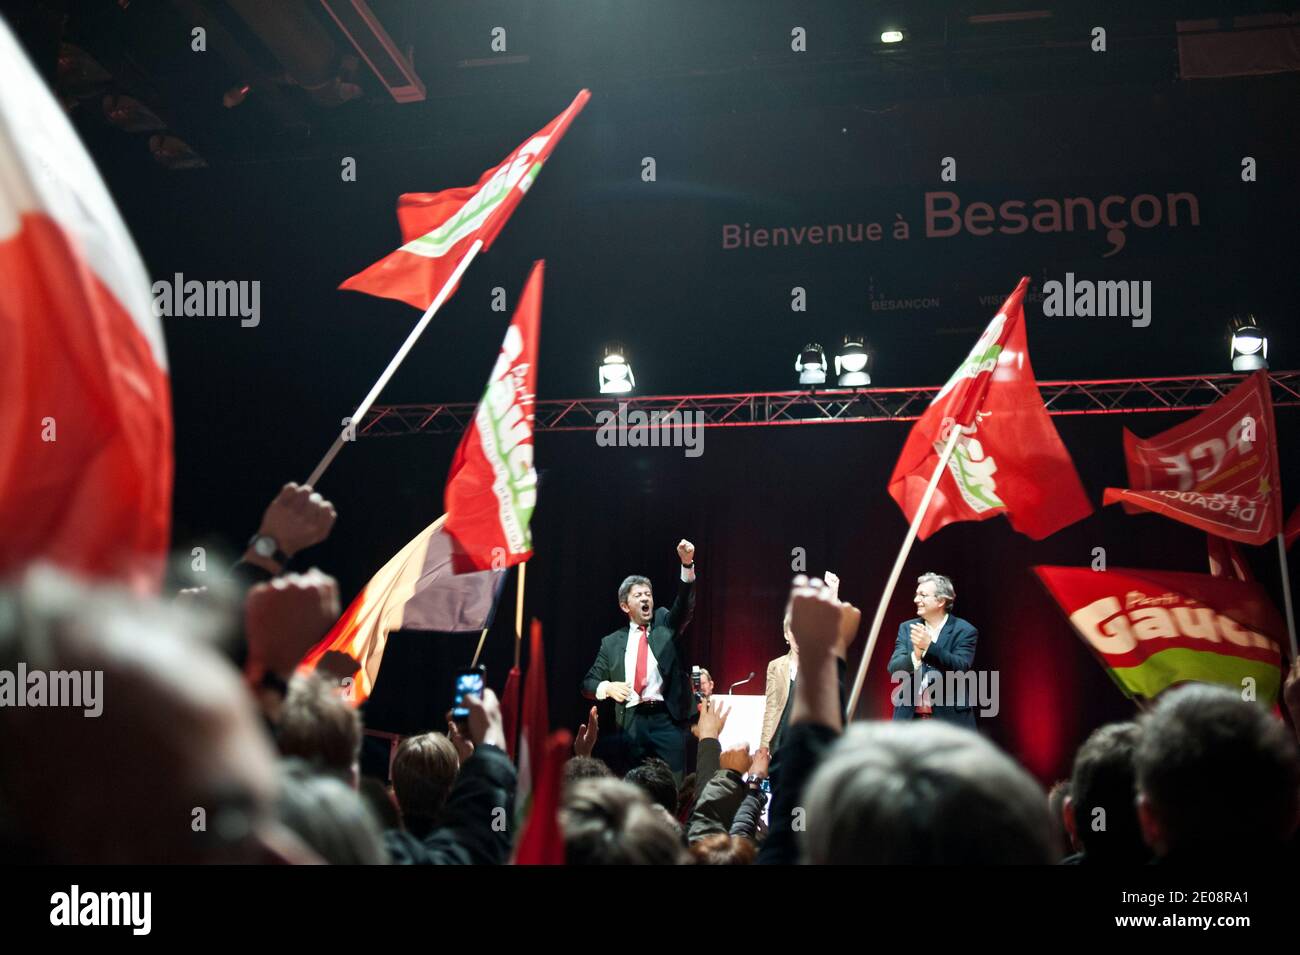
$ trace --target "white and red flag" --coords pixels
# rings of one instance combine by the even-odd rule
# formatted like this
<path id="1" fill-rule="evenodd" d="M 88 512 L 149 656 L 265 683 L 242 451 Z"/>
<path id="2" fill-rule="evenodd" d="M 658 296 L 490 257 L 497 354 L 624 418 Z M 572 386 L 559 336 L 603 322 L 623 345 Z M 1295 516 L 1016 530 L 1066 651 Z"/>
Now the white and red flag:
<path id="1" fill-rule="evenodd" d="M 152 309 L 149 281 L 134 245 L 96 169 L 53 95 L 47 90 L 7 27 L 0 21 L 0 576 L 12 574 L 34 560 L 47 560 L 79 574 L 123 581 L 140 590 L 156 590 L 161 582 L 169 536 L 173 468 L 170 387 L 161 324 Z"/>
<path id="2" fill-rule="evenodd" d="M 584 88 L 561 114 L 511 152 L 502 162 L 484 172 L 476 184 L 435 193 L 410 193 L 399 196 L 397 214 L 404 244 L 400 248 L 342 283 L 339 287 L 381 297 L 400 300 L 424 311 L 448 282 L 476 240 L 481 240 L 486 252 L 540 172 L 545 161 L 591 96 Z"/>
<path id="3" fill-rule="evenodd" d="M 1024 325 L 1023 299 L 1029 280 L 1026 276 L 1007 299 L 966 358 L 913 427 L 889 482 L 889 493 L 912 521 L 954 426 L 961 432 L 917 534 L 922 540 L 951 522 L 984 520 L 1003 513 L 1018 532 L 1039 540 L 1093 512 L 1071 459 L 1046 412 L 1030 362 Z"/>
<path id="4" fill-rule="evenodd" d="M 1276 434 L 1267 372 L 1255 372 L 1223 398 L 1188 421 L 1148 439 L 1139 439 L 1126 429 L 1124 439 L 1130 489 L 1106 488 L 1104 504 L 1120 502 L 1131 512 L 1140 509 L 1151 511 L 1232 541 L 1260 545 L 1280 534 L 1282 522 Z"/>
<path id="5" fill-rule="evenodd" d="M 457 541 L 456 571 L 499 570 L 527 560 L 533 551 L 529 526 L 537 496 L 537 476 L 534 466 L 534 410 L 536 391 L 536 369 L 544 269 L 544 261 L 536 261 L 526 283 L 472 424 L 463 435 L 450 469 L 445 489 L 446 529 Z"/>

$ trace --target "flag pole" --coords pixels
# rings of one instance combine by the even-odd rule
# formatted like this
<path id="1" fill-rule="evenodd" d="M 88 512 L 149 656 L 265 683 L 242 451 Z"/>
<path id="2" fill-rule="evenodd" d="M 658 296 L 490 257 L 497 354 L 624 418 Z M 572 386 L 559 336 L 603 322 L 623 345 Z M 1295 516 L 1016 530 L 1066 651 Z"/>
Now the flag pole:
<path id="1" fill-rule="evenodd" d="M 516 636 L 515 647 L 514 666 L 518 668 L 520 661 L 520 651 L 522 639 L 522 631 L 525 585 L 526 568 L 527 564 L 525 560 L 518 565 L 515 623 Z"/>
<path id="2" fill-rule="evenodd" d="M 856 710 L 868 667 L 883 621 L 887 607 L 942 474 L 953 452 L 962 427 L 954 423 L 948 440 L 918 507 L 879 602 L 846 709 L 845 722 L 851 721 Z"/>
<path id="3" fill-rule="evenodd" d="M 1300 657 L 1300 651 L 1297 647 L 1297 635 L 1290 581 L 1289 567 L 1285 543 L 1285 531 L 1279 531 L 1277 538 L 1285 611 L 1292 658 L 1293 662 Z"/>
<path id="4" fill-rule="evenodd" d="M 489 628 L 485 627 L 482 631 L 470 667 L 472 669 L 478 665 L 478 661 L 482 651 Z"/>
<path id="5" fill-rule="evenodd" d="M 351 417 L 349 426 L 344 428 L 311 474 L 306 483 L 314 488 L 341 449 L 350 430 L 358 426 L 382 390 L 387 384 L 439 309 L 451 295 L 461 277 L 483 246 L 483 239 L 476 239 L 408 336 Z"/>

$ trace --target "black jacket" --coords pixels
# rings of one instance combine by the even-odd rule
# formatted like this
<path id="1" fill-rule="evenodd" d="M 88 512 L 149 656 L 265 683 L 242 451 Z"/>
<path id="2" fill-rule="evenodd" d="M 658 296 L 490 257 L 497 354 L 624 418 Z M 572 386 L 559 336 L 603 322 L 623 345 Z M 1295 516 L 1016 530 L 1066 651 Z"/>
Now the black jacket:
<path id="1" fill-rule="evenodd" d="M 681 582 L 672 609 L 656 608 L 649 631 L 649 646 L 657 662 L 663 682 L 663 695 L 668 712 L 674 721 L 686 722 L 694 710 L 692 689 L 685 657 L 678 638 L 690 622 L 694 605 L 694 582 Z M 582 687 L 583 695 L 589 699 L 595 699 L 596 690 L 602 681 L 630 682 L 630 675 L 626 673 L 625 661 L 630 625 L 626 623 L 621 628 L 602 639 L 597 657 L 585 677 Z M 625 705 L 611 700 L 614 704 L 616 724 L 621 728 L 625 722 Z"/>
<path id="2" fill-rule="evenodd" d="M 477 747 L 471 756 L 462 766 L 438 825 L 422 840 L 402 830 L 387 830 L 384 836 L 393 864 L 436 865 L 505 864 L 510 856 L 514 827 L 514 803 L 517 780 L 515 767 L 504 752 L 495 746 L 485 744 Z"/>

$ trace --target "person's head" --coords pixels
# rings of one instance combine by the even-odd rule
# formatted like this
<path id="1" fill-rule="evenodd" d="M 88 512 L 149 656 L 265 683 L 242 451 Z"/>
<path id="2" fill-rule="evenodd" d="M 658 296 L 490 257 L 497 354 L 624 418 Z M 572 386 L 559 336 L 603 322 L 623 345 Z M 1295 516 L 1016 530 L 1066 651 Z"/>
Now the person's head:
<path id="1" fill-rule="evenodd" d="M 613 773 L 605 762 L 598 758 L 582 756 L 576 756 L 571 758 L 565 763 L 563 773 L 563 783 L 566 787 L 580 780 L 596 778 L 613 778 Z"/>
<path id="2" fill-rule="evenodd" d="M 1134 755 L 1140 824 L 1145 841 L 1158 856 L 1224 858 L 1245 861 L 1276 852 L 1295 830 L 1297 819 L 1297 787 L 1300 781 L 1295 744 L 1284 725 L 1258 704 L 1243 701 L 1237 693 L 1222 687 L 1191 683 L 1165 692 L 1139 720 L 1140 736 Z"/>
<path id="3" fill-rule="evenodd" d="M 435 826 L 457 777 L 459 764 L 457 752 L 448 737 L 441 733 L 429 732 L 402 740 L 394 757 L 391 774 L 393 789 L 405 828 L 421 839 Z"/>
<path id="4" fill-rule="evenodd" d="M 300 758 L 314 765 L 337 773 L 354 786 L 358 782 L 362 727 L 359 712 L 347 702 L 337 689 L 315 674 L 293 677 L 282 709 L 277 742 L 282 755 Z"/>
<path id="5" fill-rule="evenodd" d="M 1070 779 L 1057 780 L 1047 792 L 1047 801 L 1049 816 L 1059 844 L 1064 852 L 1077 851 L 1077 847 L 1072 833 L 1066 825 L 1064 813 L 1064 806 L 1070 791 Z"/>
<path id="6" fill-rule="evenodd" d="M 955 598 L 955 591 L 951 579 L 946 576 L 934 573 L 926 573 L 919 576 L 914 598 L 914 605 L 919 616 L 928 620 L 938 620 L 951 611 Z"/>
<path id="7" fill-rule="evenodd" d="M 700 694 L 705 697 L 711 696 L 714 689 L 714 681 L 709 671 L 705 668 L 701 668 L 700 677 Z"/>
<path id="8" fill-rule="evenodd" d="M 620 585 L 618 592 L 618 601 L 620 609 L 635 626 L 649 626 L 653 618 L 654 604 L 651 583 L 648 578 L 638 575 L 629 575 Z"/>
<path id="9" fill-rule="evenodd" d="M 648 757 L 639 765 L 628 772 L 625 776 L 625 781 L 637 786 L 645 791 L 652 801 L 662 806 L 672 815 L 676 814 L 678 788 L 670 767 L 662 758 Z"/>
<path id="10" fill-rule="evenodd" d="M 913 723 L 855 723 L 833 747 L 808 784 L 803 804 L 806 809 L 805 860 L 815 864 L 1048 864 L 1059 857 L 1043 791 L 1028 774 L 994 746 L 974 732 L 932 720 Z"/>
<path id="11" fill-rule="evenodd" d="M 12 672 L 21 661 L 29 669 L 80 675 L 85 706 L 0 707 L 0 816 L 9 831 L 0 833 L 0 856 L 59 864 L 247 863 L 282 855 L 286 835 L 272 812 L 277 782 L 276 758 L 252 699 L 236 671 L 206 642 L 209 625 L 202 616 L 108 588 L 91 588 L 50 570 L 32 572 L 22 584 L 0 593 L 0 668 Z"/>
<path id="12" fill-rule="evenodd" d="M 1136 810 L 1134 755 L 1140 736 L 1138 724 L 1131 722 L 1107 724 L 1094 731 L 1080 748 L 1075 757 L 1068 796 L 1064 808 L 1065 823 L 1072 839 L 1091 861 L 1140 864 L 1150 857 L 1143 840 Z"/>
<path id="13" fill-rule="evenodd" d="M 613 779 L 590 779 L 577 782 L 566 790 L 560 815 L 565 842 L 566 865 L 677 864 L 685 860 L 680 834 L 653 805 L 642 790 L 628 783 Z"/>
<path id="14" fill-rule="evenodd" d="M 280 820 L 328 863 L 338 865 L 372 865 L 387 864 L 388 860 L 379 827 L 370 809 L 360 794 L 336 776 L 318 773 L 307 762 L 294 758 L 282 762 L 277 808 Z"/>
<path id="15" fill-rule="evenodd" d="M 756 844 L 748 838 L 720 833 L 715 833 L 692 842 L 689 849 L 691 863 L 698 865 L 748 865 L 753 863 L 757 853 Z"/>

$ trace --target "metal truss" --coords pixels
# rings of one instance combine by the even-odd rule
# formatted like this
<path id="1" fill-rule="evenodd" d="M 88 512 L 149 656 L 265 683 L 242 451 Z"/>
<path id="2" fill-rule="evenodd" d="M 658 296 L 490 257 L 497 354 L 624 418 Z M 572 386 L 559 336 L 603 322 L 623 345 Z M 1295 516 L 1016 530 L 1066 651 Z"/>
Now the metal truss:
<path id="1" fill-rule="evenodd" d="M 665 420 L 663 416 L 672 412 L 689 413 L 692 425 L 702 420 L 704 427 L 742 427 L 907 421 L 918 419 L 940 389 L 936 387 L 837 389 L 702 395 L 646 396 L 606 395 L 592 398 L 541 400 L 535 404 L 535 428 L 539 431 L 595 431 L 612 415 L 635 415 L 629 422 L 671 427 L 681 427 L 682 415 Z M 1173 377 L 1039 382 L 1040 392 L 1049 413 L 1055 416 L 1189 411 L 1208 407 L 1247 377 L 1238 373 Z M 472 422 L 476 403 L 445 403 L 374 406 L 357 429 L 359 436 L 380 437 L 419 434 L 460 434 Z M 1274 407 L 1300 407 L 1300 371 L 1269 372 Z"/>

